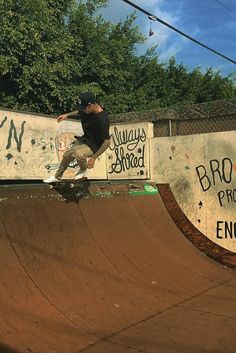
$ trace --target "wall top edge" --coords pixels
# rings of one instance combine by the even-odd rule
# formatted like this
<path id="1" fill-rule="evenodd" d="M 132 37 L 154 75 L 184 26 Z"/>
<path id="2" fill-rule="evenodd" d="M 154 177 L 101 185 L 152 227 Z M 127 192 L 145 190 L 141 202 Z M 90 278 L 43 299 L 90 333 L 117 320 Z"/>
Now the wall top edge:
<path id="1" fill-rule="evenodd" d="M 180 105 L 171 106 L 166 108 L 160 108 L 151 110 L 143 111 L 138 111 L 116 114 L 110 114 L 110 119 L 112 123 L 121 123 L 128 122 L 132 123 L 141 122 L 151 122 L 165 120 L 178 120 L 201 119 L 211 119 L 218 118 L 222 116 L 236 116 L 236 97 L 233 99 L 213 101 L 205 103 L 196 104 Z M 38 116 L 54 119 L 56 119 L 56 116 L 49 115 L 38 113 L 26 111 L 20 111 L 3 107 L 0 106 L 0 110 L 5 111 L 26 114 L 38 117 Z M 76 118 L 71 118 L 67 120 L 76 120 Z"/>

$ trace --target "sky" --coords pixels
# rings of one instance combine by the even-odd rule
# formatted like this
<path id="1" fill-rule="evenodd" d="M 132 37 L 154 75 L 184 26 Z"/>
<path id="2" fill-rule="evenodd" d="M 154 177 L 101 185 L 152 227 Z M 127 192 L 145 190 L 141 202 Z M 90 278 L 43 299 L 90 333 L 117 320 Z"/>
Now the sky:
<path id="1" fill-rule="evenodd" d="M 236 0 L 131 0 L 132 2 L 171 25 L 213 49 L 236 61 Z M 136 22 L 142 32 L 147 38 L 144 44 L 137 46 L 138 55 L 145 53 L 147 49 L 157 45 L 157 53 L 161 62 L 166 62 L 174 55 L 178 64 L 183 64 L 190 71 L 197 67 L 201 68 L 202 72 L 205 72 L 207 68 L 211 67 L 216 71 L 220 71 L 222 76 L 227 76 L 232 73 L 236 73 L 236 65 L 203 48 L 158 22 L 152 22 L 153 35 L 149 38 L 150 21 L 146 15 L 140 12 L 136 12 L 137 17 Z M 116 23 L 124 20 L 128 14 L 133 13 L 135 9 L 121 0 L 108 0 L 108 6 L 100 11 L 105 19 Z"/>

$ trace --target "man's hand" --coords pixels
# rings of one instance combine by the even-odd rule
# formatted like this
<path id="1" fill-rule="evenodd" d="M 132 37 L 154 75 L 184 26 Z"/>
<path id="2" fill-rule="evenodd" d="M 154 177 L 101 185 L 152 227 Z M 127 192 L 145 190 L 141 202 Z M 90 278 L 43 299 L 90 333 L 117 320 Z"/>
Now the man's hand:
<path id="1" fill-rule="evenodd" d="M 87 163 L 87 167 L 90 169 L 92 169 L 94 166 L 96 159 L 92 157 L 90 158 L 89 159 Z"/>
<path id="2" fill-rule="evenodd" d="M 57 121 L 58 123 L 66 119 L 67 119 L 68 115 L 66 114 L 61 114 L 63 115 L 59 115 L 57 118 Z"/>

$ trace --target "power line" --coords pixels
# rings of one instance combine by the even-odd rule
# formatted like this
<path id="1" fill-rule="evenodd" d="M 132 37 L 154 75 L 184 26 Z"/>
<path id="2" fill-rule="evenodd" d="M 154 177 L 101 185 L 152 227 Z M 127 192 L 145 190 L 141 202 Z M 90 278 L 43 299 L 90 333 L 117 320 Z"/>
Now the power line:
<path id="1" fill-rule="evenodd" d="M 218 0 L 213 0 L 215 1 L 227 10 L 236 16 L 236 12 L 235 12 L 227 6 L 220 1 Z"/>
<path id="2" fill-rule="evenodd" d="M 140 7 L 132 2 L 128 0 L 121 0 L 124 2 L 135 8 L 137 10 L 141 12 L 150 17 L 153 21 L 157 21 L 173 30 L 183 36 L 194 42 L 200 46 L 201 46 L 217 55 L 229 61 L 234 64 L 236 64 L 236 61 L 215 50 L 211 48 L 197 40 L 183 32 L 164 21 Z"/>

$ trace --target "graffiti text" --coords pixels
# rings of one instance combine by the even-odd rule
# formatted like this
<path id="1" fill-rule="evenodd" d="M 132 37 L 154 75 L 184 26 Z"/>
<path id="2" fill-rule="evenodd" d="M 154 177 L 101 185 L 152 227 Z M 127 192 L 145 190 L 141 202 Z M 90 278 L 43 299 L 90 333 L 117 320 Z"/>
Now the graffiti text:
<path id="1" fill-rule="evenodd" d="M 110 162 L 111 161 L 108 174 L 114 173 L 119 174 L 132 170 L 132 173 L 129 172 L 129 178 L 131 174 L 135 177 L 138 175 L 143 177 L 144 173 L 145 164 L 146 146 L 146 132 L 145 128 L 138 127 L 129 129 L 120 127 L 114 127 L 113 133 L 111 137 L 111 144 L 110 149 L 112 153 L 109 158 Z"/>
<path id="2" fill-rule="evenodd" d="M 144 160 L 144 156 L 145 146 L 143 146 L 143 147 L 139 149 L 139 155 L 132 153 L 125 152 L 123 147 L 117 148 L 115 150 L 115 158 L 116 158 L 115 162 L 111 164 L 111 169 L 110 173 L 119 173 L 124 172 L 127 170 L 135 168 L 143 168 L 145 167 Z"/>
<path id="3" fill-rule="evenodd" d="M 235 222 L 217 221 L 216 231 L 216 235 L 217 239 L 228 239 L 226 238 L 234 239 L 232 238 L 236 239 L 236 222 Z"/>
<path id="4" fill-rule="evenodd" d="M 129 151 L 133 151 L 138 145 L 140 141 L 143 142 L 147 141 L 146 140 L 146 133 L 144 129 L 137 128 L 139 129 L 123 130 L 119 131 L 115 126 L 114 128 L 114 132 L 111 138 L 111 144 L 110 149 L 113 150 L 117 147 L 124 145 L 126 145 L 126 147 Z"/>
<path id="5" fill-rule="evenodd" d="M 8 140 L 7 142 L 6 149 L 10 149 L 12 145 L 12 137 L 14 137 L 14 141 L 15 140 L 18 152 L 21 152 L 22 142 L 26 121 L 23 121 L 21 124 L 21 130 L 19 136 L 17 135 L 17 131 L 14 123 L 12 119 L 10 122 L 10 126 L 8 136 Z M 0 124 L 0 128 L 2 128 L 6 122 L 7 121 L 7 117 L 5 117 L 3 121 Z"/>
<path id="6" fill-rule="evenodd" d="M 224 158 L 221 162 L 215 159 L 210 160 L 209 165 L 210 167 L 208 171 L 207 170 L 205 166 L 201 165 L 197 167 L 196 166 L 196 170 L 202 190 L 205 192 L 210 189 L 213 184 L 215 186 L 217 182 L 223 183 L 227 183 L 228 184 L 232 182 L 233 162 L 228 158 Z"/>

